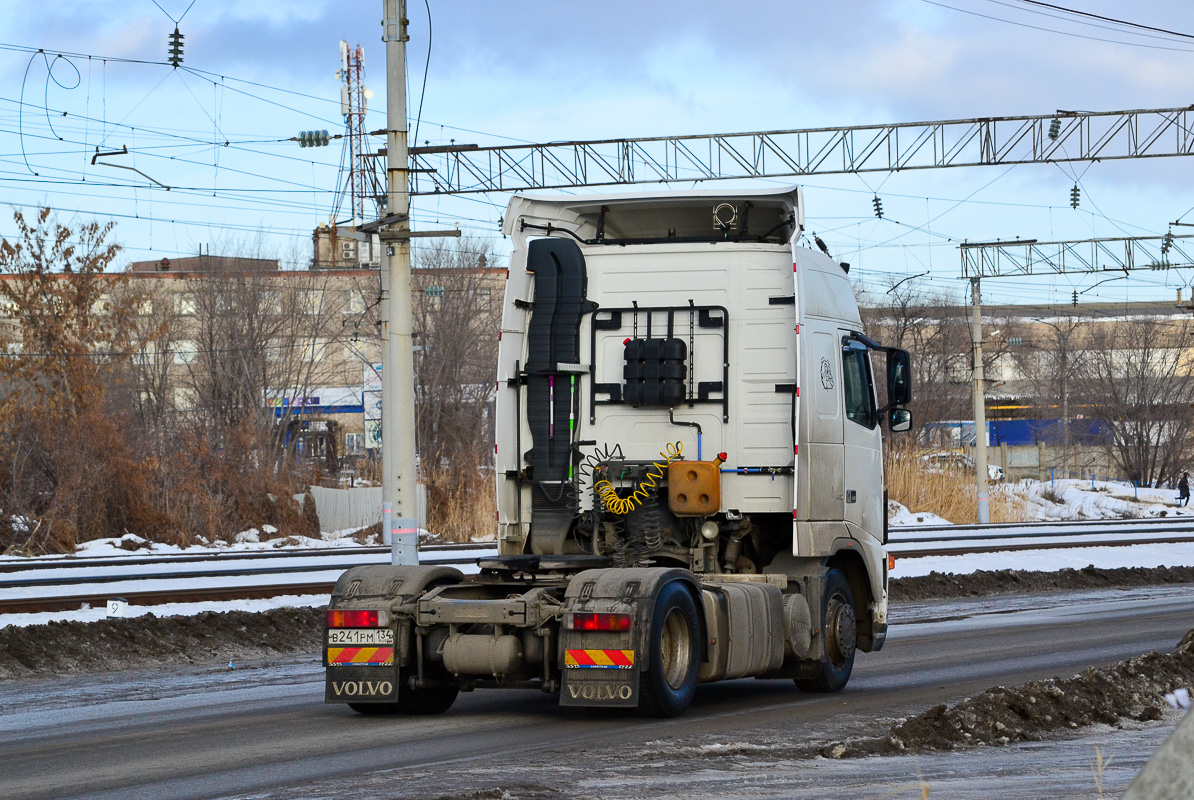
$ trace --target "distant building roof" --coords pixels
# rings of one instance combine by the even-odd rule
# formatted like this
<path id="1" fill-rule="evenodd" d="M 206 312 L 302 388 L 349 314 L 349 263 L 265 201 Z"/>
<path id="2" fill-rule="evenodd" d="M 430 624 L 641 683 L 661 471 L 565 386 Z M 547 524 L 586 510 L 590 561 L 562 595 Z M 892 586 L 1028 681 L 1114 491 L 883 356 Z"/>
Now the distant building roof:
<path id="1" fill-rule="evenodd" d="M 202 255 L 174 259 L 164 258 L 157 261 L 143 261 L 131 262 L 126 271 L 137 273 L 172 272 L 179 273 L 232 273 L 255 272 L 275 272 L 280 270 L 280 262 L 276 259 L 269 259 Z"/>

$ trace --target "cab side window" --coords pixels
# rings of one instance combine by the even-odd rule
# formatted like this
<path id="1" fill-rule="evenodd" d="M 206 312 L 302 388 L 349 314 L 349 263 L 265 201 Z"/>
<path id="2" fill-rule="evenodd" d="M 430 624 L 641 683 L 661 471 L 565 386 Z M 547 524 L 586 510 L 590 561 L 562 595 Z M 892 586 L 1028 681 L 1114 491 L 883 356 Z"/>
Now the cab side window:
<path id="1" fill-rule="evenodd" d="M 868 429 L 873 429 L 877 423 L 877 411 L 874 404 L 874 395 L 868 353 L 865 347 L 858 343 L 848 341 L 843 348 L 842 354 L 845 413 L 848 419 Z"/>

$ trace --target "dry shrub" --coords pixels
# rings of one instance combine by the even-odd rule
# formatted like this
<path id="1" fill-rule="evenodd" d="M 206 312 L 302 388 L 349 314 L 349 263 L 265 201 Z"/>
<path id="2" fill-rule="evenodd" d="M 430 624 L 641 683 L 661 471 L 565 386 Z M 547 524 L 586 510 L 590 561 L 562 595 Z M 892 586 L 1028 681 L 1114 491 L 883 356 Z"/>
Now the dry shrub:
<path id="1" fill-rule="evenodd" d="M 927 465 L 921 457 L 933 451 L 901 447 L 888 450 L 885 459 L 885 477 L 889 498 L 902 504 L 913 512 L 931 512 L 957 524 L 977 523 L 977 487 L 974 473 L 958 466 L 946 465 Z M 1020 522 L 1026 519 L 1022 506 L 996 483 L 990 485 L 989 503 L 991 523 Z"/>
<path id="2" fill-rule="evenodd" d="M 301 506 L 302 529 L 300 534 L 317 539 L 321 537 L 321 527 L 315 498 L 308 487 L 304 494 Z"/>
<path id="3" fill-rule="evenodd" d="M 267 434 L 248 423 L 217 436 L 195 431 L 184 435 L 176 452 L 159 466 L 150 491 L 152 500 L 168 518 L 169 527 L 150 532 L 147 538 L 184 545 L 201 539 L 230 541 L 236 534 L 249 528 L 272 525 L 285 534 L 309 534 L 311 527 L 294 495 L 297 484 L 296 477 L 274 470 Z"/>
<path id="4" fill-rule="evenodd" d="M 144 500 L 151 469 L 139 461 L 123 437 L 121 420 L 85 402 L 75 407 L 72 414 L 55 414 L 43 404 L 26 404 L 20 418 L 0 420 L 0 434 L 5 462 L 11 466 L 0 479 L 0 490 L 8 524 L 0 528 L 0 551 L 28 553 L 73 552 L 78 542 L 153 529 L 165 521 L 164 515 Z M 13 515 L 24 520 L 23 524 L 11 525 Z"/>
<path id="5" fill-rule="evenodd" d="M 467 542 L 478 538 L 493 539 L 496 534 L 496 496 L 492 472 L 475 467 L 459 469 L 441 466 L 426 471 L 425 478 L 427 487 L 428 509 L 427 528 L 447 541 Z"/>

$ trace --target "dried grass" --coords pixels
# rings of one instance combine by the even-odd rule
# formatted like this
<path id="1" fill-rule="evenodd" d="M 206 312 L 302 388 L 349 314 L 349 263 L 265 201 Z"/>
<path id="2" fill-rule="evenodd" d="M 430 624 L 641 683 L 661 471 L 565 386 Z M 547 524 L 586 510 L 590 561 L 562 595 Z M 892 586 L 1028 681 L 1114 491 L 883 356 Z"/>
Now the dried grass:
<path id="1" fill-rule="evenodd" d="M 930 451 L 911 448 L 899 448 L 888 451 L 885 458 L 886 484 L 890 499 L 899 502 L 913 512 L 931 512 L 956 524 L 977 523 L 977 487 L 974 473 L 957 466 L 935 465 L 931 468 L 921 458 Z M 1027 521 L 1026 509 L 997 483 L 991 483 L 989 497 L 991 523 L 1018 522 Z"/>
<path id="2" fill-rule="evenodd" d="M 449 542 L 468 542 L 479 538 L 492 539 L 496 536 L 496 496 L 492 472 L 478 468 L 460 468 L 438 467 L 429 470 L 425 476 L 428 500 L 428 529 Z"/>

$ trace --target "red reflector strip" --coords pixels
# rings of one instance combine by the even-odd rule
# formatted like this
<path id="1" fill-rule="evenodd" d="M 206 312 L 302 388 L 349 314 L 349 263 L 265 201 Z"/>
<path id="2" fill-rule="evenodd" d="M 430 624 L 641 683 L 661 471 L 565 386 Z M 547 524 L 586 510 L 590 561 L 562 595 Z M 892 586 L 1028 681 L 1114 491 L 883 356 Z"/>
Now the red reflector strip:
<path id="1" fill-rule="evenodd" d="M 327 665 L 392 665 L 394 661 L 394 647 L 349 647 L 339 648 L 329 647 L 327 651 Z"/>
<path id="2" fill-rule="evenodd" d="M 361 627 L 380 627 L 379 614 L 378 610 L 350 610 L 328 609 L 325 614 L 326 626 L 330 628 Z"/>
<path id="3" fill-rule="evenodd" d="M 634 650 L 576 649 L 566 649 L 565 667 L 574 668 L 632 669 L 634 665 Z"/>

